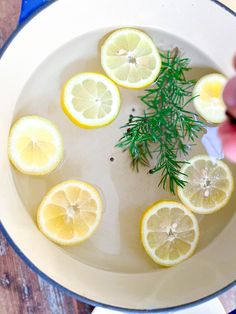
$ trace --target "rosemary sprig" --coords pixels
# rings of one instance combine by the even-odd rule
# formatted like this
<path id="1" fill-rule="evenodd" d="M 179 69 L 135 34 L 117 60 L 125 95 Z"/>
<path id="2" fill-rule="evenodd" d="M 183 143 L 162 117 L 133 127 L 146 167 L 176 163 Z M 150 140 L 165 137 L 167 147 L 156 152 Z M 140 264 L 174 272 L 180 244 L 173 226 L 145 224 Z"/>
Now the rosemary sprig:
<path id="1" fill-rule="evenodd" d="M 190 70 L 189 63 L 189 59 L 181 57 L 178 48 L 161 54 L 162 60 L 162 67 L 158 77 L 150 89 L 145 90 L 145 95 L 140 97 L 141 101 L 145 104 L 146 108 L 143 115 L 137 116 L 130 116 L 129 121 L 121 128 L 127 128 L 117 146 L 125 150 L 129 149 L 132 167 L 138 171 L 139 165 L 150 166 L 150 160 L 155 158 L 155 164 L 148 172 L 153 174 L 161 171 L 161 178 L 159 185 L 175 194 L 175 189 L 176 185 L 183 187 L 187 181 L 180 177 L 181 172 L 180 170 L 185 161 L 181 161 L 184 156 L 188 155 L 189 149 L 202 130 L 203 124 L 197 119 L 197 115 L 193 112 L 187 110 L 186 107 L 193 101 L 191 90 L 195 83 L 195 80 L 187 80 L 185 77 L 185 72 Z"/>

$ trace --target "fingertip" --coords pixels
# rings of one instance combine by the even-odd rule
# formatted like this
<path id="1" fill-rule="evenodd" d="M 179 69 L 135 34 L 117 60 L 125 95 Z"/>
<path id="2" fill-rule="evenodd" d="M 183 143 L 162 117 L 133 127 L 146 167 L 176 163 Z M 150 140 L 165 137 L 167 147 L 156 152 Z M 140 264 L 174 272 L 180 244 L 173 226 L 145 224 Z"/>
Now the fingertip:
<path id="1" fill-rule="evenodd" d="M 236 71 L 236 54 L 233 59 L 233 65 Z"/>
<path id="2" fill-rule="evenodd" d="M 231 78 L 226 84 L 223 91 L 223 99 L 225 104 L 226 104 L 228 112 L 230 113 L 232 117 L 236 118 L 236 76 L 235 76 Z"/>
<path id="3" fill-rule="evenodd" d="M 218 133 L 221 138 L 225 138 L 224 137 L 229 135 L 232 136 L 232 135 L 236 137 L 236 125 L 232 124 L 229 120 L 227 120 L 221 124 L 218 130 Z"/>
<path id="4" fill-rule="evenodd" d="M 230 161 L 234 163 L 236 163 L 236 138 L 230 137 L 232 138 L 228 138 L 223 141 L 223 150 L 226 158 Z"/>

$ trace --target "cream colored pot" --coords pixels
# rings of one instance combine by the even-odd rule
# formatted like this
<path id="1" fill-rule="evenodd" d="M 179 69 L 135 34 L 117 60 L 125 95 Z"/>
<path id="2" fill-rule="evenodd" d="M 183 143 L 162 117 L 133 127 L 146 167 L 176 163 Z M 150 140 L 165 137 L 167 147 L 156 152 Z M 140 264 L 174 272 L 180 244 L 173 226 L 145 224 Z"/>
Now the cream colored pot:
<path id="1" fill-rule="evenodd" d="M 139 237 L 139 220 L 146 203 L 147 191 L 157 188 L 154 183 L 145 190 L 145 182 L 139 182 L 137 174 L 126 177 L 126 168 L 119 168 L 119 157 L 114 165 L 106 164 L 90 171 L 90 165 L 96 161 L 101 165 L 103 158 L 116 153 L 113 149 L 112 134 L 117 137 L 118 133 L 111 128 L 109 132 L 102 130 L 92 133 L 93 139 L 99 138 L 96 148 L 97 154 L 89 157 L 88 163 L 76 164 L 80 160 L 84 160 L 91 146 L 89 137 L 81 131 L 76 142 L 78 129 L 64 116 L 59 107 L 59 94 L 63 82 L 73 74 L 82 71 L 100 71 L 98 47 L 106 33 L 121 26 L 133 26 L 147 31 L 153 38 L 158 47 L 163 48 L 178 46 L 186 55 L 191 57 L 195 75 L 199 76 L 213 69 L 224 73 L 230 77 L 233 73 L 231 59 L 236 50 L 236 17 L 234 13 L 219 5 L 216 1 L 204 0 L 121 0 L 117 1 L 101 0 L 59 0 L 41 12 L 21 30 L 10 44 L 0 60 L 0 214 L 3 231 L 16 250 L 30 266 L 51 282 L 55 283 L 78 298 L 93 304 L 103 304 L 124 309 L 139 310 L 169 310 L 168 308 L 185 306 L 193 302 L 201 302 L 234 284 L 236 279 L 236 203 L 235 192 L 230 203 L 221 211 L 215 214 L 200 218 L 201 240 L 195 255 L 184 263 L 172 268 L 161 268 L 152 263 L 141 248 Z M 35 216 L 37 205 L 47 189 L 56 183 L 71 176 L 95 182 L 107 196 L 103 222 L 99 229 L 89 242 L 69 249 L 60 247 L 50 242 L 39 232 L 35 223 Z M 30 112 L 48 117 L 58 124 L 66 141 L 66 159 L 62 168 L 48 178 L 32 179 L 19 174 L 10 166 L 7 155 L 7 140 L 10 127 L 14 118 Z M 122 90 L 125 105 L 134 101 L 139 93 Z M 110 152 L 100 139 L 103 135 L 112 148 Z M 130 187 L 126 190 L 119 191 L 122 182 Z M 236 166 L 230 165 L 236 180 Z M 131 210 L 125 210 L 124 203 L 128 206 Z M 119 121 L 114 124 L 118 130 Z M 84 138 L 79 142 L 79 136 Z"/>

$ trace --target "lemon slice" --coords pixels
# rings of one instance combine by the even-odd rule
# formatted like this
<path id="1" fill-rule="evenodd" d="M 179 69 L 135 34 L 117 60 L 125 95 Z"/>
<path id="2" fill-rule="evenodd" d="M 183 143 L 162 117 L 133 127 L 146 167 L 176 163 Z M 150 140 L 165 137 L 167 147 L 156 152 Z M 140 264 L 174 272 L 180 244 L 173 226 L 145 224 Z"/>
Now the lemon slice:
<path id="1" fill-rule="evenodd" d="M 103 75 L 95 73 L 80 73 L 69 80 L 65 85 L 62 92 L 62 108 L 69 118 L 76 124 L 85 128 L 95 128 L 104 126 L 110 124 L 118 115 L 120 108 L 120 93 L 116 85 L 109 79 Z"/>
<path id="2" fill-rule="evenodd" d="M 183 205 L 180 203 L 172 201 L 159 201 L 146 210 L 143 216 L 141 224 L 141 236 L 143 245 L 148 255 L 157 263 L 164 266 L 172 266 L 177 264 L 190 257 L 193 253 L 197 245 L 199 237 L 199 229 L 197 220 L 193 214 Z"/>
<path id="3" fill-rule="evenodd" d="M 233 189 L 233 178 L 229 167 L 223 162 L 204 155 L 200 155 L 193 158 L 187 164 L 186 163 L 180 171 L 188 177 L 184 177 L 188 182 L 184 188 L 178 187 L 178 196 L 185 205 L 195 213 L 204 214 L 210 214 L 224 207 L 228 202 L 231 196 Z"/>
<path id="4" fill-rule="evenodd" d="M 109 77 L 118 84 L 124 87 L 137 89 L 146 87 L 154 82 L 158 75 L 161 67 L 161 59 L 158 50 L 150 37 L 140 30 L 129 28 L 123 28 L 115 31 L 107 38 L 102 47 L 101 52 L 101 62 L 104 70 Z"/>
<path id="5" fill-rule="evenodd" d="M 224 103 L 222 96 L 224 87 L 227 81 L 226 77 L 220 74 L 210 74 L 201 78 L 196 84 L 193 90 L 193 97 L 197 96 L 193 101 L 196 111 L 207 121 L 211 123 L 219 123 L 223 122 L 226 118 L 226 106 Z"/>
<path id="6" fill-rule="evenodd" d="M 75 180 L 69 180 L 61 183 L 52 188 L 44 198 L 39 207 L 37 215 L 37 220 L 39 228 L 45 236 L 46 235 L 50 240 L 62 245 L 73 245 L 81 242 L 89 238 L 93 234 L 101 219 L 102 211 L 102 201 L 98 192 L 94 187 L 87 183 Z"/>
<path id="7" fill-rule="evenodd" d="M 55 169 L 62 160 L 64 151 L 62 138 L 57 128 L 50 120 L 37 116 L 25 116 L 16 121 L 10 131 L 8 143 L 8 155 L 10 160 L 17 170 L 25 174 L 32 175 L 44 175 L 49 173 Z"/>

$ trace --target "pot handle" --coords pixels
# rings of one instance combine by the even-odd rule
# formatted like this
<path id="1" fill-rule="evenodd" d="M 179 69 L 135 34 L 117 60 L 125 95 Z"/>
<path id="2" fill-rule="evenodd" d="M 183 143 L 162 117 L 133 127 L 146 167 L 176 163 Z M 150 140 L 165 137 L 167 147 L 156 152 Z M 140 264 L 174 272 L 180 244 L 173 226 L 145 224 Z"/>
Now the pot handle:
<path id="1" fill-rule="evenodd" d="M 168 312 L 164 311 L 162 312 L 157 312 L 155 313 L 170 314 L 198 314 L 202 313 L 213 314 L 226 314 L 226 312 L 222 304 L 217 297 L 212 299 L 206 302 L 204 302 L 192 307 L 188 307 L 182 310 L 172 311 Z M 97 307 L 93 310 L 92 314 L 116 314 L 129 313 L 127 312 L 115 311 L 107 308 Z M 144 312 L 148 313 L 148 310 Z M 135 312 L 129 312 L 131 314 Z"/>

